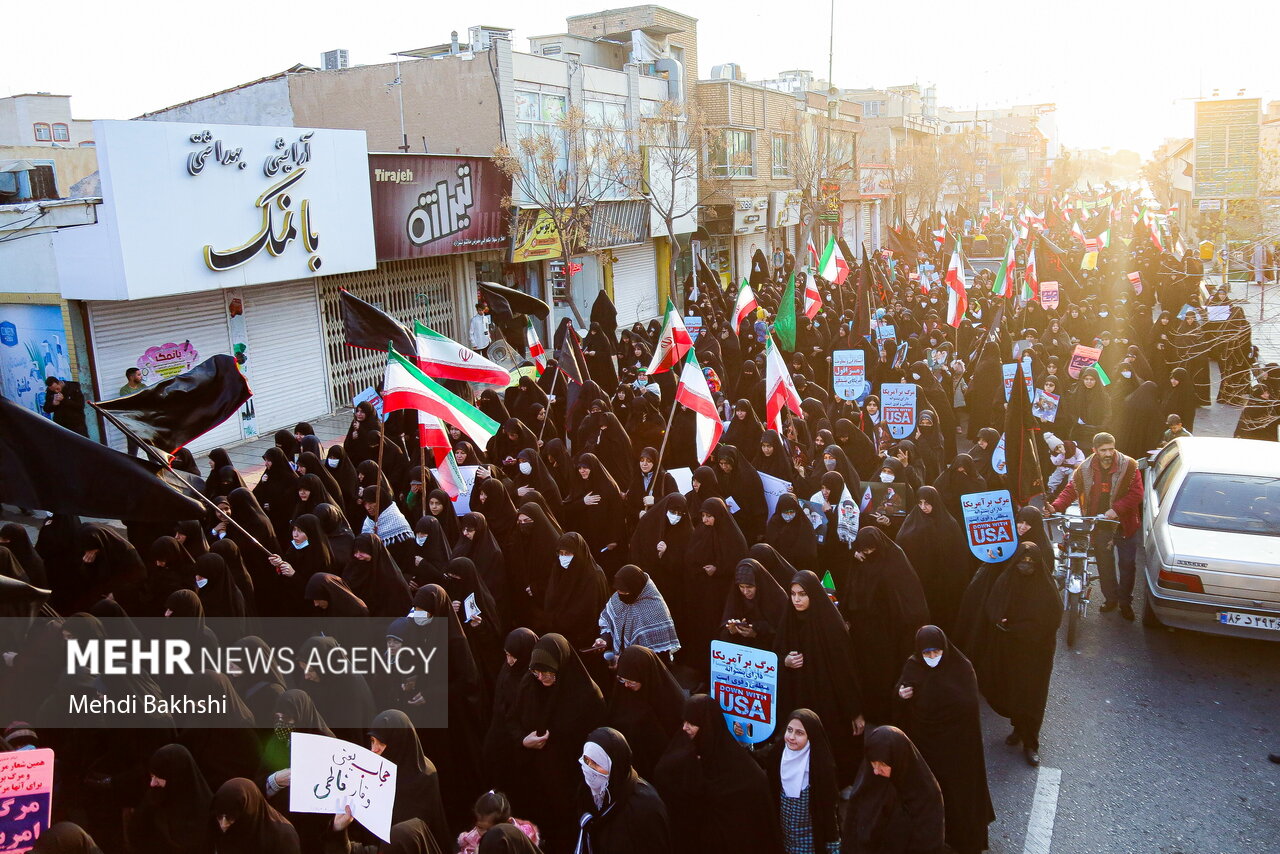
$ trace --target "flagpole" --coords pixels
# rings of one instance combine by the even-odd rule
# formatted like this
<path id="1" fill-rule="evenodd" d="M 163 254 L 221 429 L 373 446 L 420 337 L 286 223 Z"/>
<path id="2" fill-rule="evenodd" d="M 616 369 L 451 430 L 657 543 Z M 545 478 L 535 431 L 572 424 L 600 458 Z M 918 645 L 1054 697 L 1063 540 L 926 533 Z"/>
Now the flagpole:
<path id="1" fill-rule="evenodd" d="M 223 518 L 251 542 L 268 555 L 275 554 L 229 515 L 224 513 L 212 500 L 183 480 L 172 468 L 171 461 L 161 456 L 159 450 L 139 437 L 126 427 L 107 410 L 103 409 L 94 401 L 88 401 L 89 405 L 108 420 L 129 438 L 133 439 L 154 462 L 161 466 L 162 470 L 171 474 L 180 481 L 183 487 L 190 490 L 200 502 L 205 504 L 216 513 L 218 518 Z M 166 481 L 167 485 L 174 487 Z"/>
<path id="2" fill-rule="evenodd" d="M 379 425 L 383 428 L 379 430 L 379 441 L 377 457 L 377 472 L 375 484 L 378 491 L 378 506 L 382 502 L 381 488 L 383 481 L 383 465 L 385 441 L 385 436 L 389 425 L 385 420 Z M 376 535 L 378 531 L 379 518 L 381 514 L 380 505 L 374 519 L 373 533 Z M 388 354 L 394 350 L 394 342 L 388 340 Z M 375 418 L 377 414 L 375 410 Z"/>
<path id="3" fill-rule="evenodd" d="M 679 403 L 673 399 L 672 406 L 660 448 L 658 460 L 655 466 L 654 477 L 645 493 L 651 494 L 654 486 L 658 479 L 657 475 L 661 470 L 662 461 L 665 453 L 665 449 L 671 430 L 675 413 Z"/>
<path id="4" fill-rule="evenodd" d="M 538 447 L 533 450 L 537 451 L 541 448 L 542 440 L 546 425 L 552 417 L 551 401 L 561 370 L 557 359 L 557 363 L 550 390 L 547 395 L 548 399 L 544 418 L 537 437 Z"/>

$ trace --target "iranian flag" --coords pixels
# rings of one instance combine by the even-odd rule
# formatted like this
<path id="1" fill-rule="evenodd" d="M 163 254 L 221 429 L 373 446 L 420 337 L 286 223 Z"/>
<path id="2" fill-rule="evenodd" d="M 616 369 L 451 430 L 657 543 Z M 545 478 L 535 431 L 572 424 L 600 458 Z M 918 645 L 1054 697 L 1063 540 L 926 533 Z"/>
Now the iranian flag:
<path id="1" fill-rule="evenodd" d="M 837 249 L 837 245 L 833 235 L 829 239 L 818 265 L 818 274 L 823 278 L 838 285 L 843 283 L 849 275 L 849 267 L 842 255 Z"/>
<path id="2" fill-rule="evenodd" d="M 783 409 L 789 409 L 796 415 L 802 415 L 801 400 L 779 350 L 770 334 L 766 340 L 766 398 L 767 424 L 781 433 L 783 428 L 782 413 Z"/>
<path id="3" fill-rule="evenodd" d="M 478 409 L 437 383 L 393 348 L 389 348 L 382 395 L 384 412 L 407 409 L 424 412 L 460 429 L 479 445 L 484 445 L 498 432 L 499 424 Z"/>
<path id="4" fill-rule="evenodd" d="M 1076 240 L 1082 244 L 1086 244 L 1086 238 L 1082 229 L 1078 221 L 1073 220 L 1072 225 L 1071 234 Z"/>
<path id="5" fill-rule="evenodd" d="M 540 340 L 530 318 L 526 316 L 526 345 L 539 377 L 545 372 L 547 365 L 545 349 Z"/>
<path id="6" fill-rule="evenodd" d="M 1141 294 L 1143 289 L 1143 285 L 1140 271 L 1135 271 L 1127 274 L 1128 279 L 1132 285 L 1136 294 Z"/>
<path id="7" fill-rule="evenodd" d="M 1025 300 L 1038 300 L 1040 291 L 1034 242 L 1029 249 L 1021 296 Z"/>
<path id="8" fill-rule="evenodd" d="M 649 376 L 673 369 L 692 347 L 693 343 L 670 297 L 667 303 L 663 326 L 652 362 L 646 372 Z"/>
<path id="9" fill-rule="evenodd" d="M 700 464 L 705 464 L 723 434 L 724 428 L 716 408 L 715 402 L 704 374 L 696 359 L 695 351 L 690 348 L 684 361 L 674 399 L 695 413 L 696 450 Z"/>
<path id="10" fill-rule="evenodd" d="M 958 237 L 944 280 L 948 288 L 948 324 L 954 328 L 958 328 L 968 307 L 968 300 L 965 285 L 961 254 L 961 245 Z"/>
<path id="11" fill-rule="evenodd" d="M 444 425 L 438 418 L 419 409 L 418 416 L 420 444 L 422 448 L 431 450 L 436 478 L 442 489 L 455 501 L 461 491 L 462 478 Z"/>
<path id="12" fill-rule="evenodd" d="M 758 308 L 758 302 L 753 290 L 750 286 L 748 280 L 744 278 L 739 289 L 734 308 L 734 331 L 738 330 L 745 319 L 749 316 L 751 312 Z"/>
<path id="13" fill-rule="evenodd" d="M 414 333 L 418 365 L 434 378 L 506 386 L 511 380 L 509 372 L 476 352 L 430 329 L 419 322 L 415 322 Z"/>
<path id="14" fill-rule="evenodd" d="M 818 314 L 822 307 L 822 300 L 820 292 L 818 288 L 816 276 L 812 275 L 813 271 L 811 268 L 810 275 L 806 275 L 804 297 L 804 307 L 803 312 L 805 316 L 812 320 Z"/>
<path id="15" fill-rule="evenodd" d="M 1109 248 L 1111 245 L 1111 229 L 1109 228 L 1100 233 L 1097 238 L 1100 242 L 1101 248 Z"/>
<path id="16" fill-rule="evenodd" d="M 1015 262 L 1016 242 L 1016 236 L 1011 233 L 1004 258 L 992 284 L 992 293 L 999 297 L 1010 298 L 1014 297 L 1013 284 L 1013 271 Z"/>

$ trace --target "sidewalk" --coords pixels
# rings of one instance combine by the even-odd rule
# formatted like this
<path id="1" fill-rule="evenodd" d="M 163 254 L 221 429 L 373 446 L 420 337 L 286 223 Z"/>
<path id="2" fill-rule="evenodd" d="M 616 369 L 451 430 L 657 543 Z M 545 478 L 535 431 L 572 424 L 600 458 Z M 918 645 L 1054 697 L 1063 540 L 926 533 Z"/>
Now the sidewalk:
<path id="1" fill-rule="evenodd" d="M 262 456 L 274 443 L 274 431 L 256 438 L 224 446 L 233 465 L 250 488 L 256 485 L 265 466 Z M 343 440 L 351 422 L 352 409 L 348 407 L 331 414 L 310 420 L 317 437 L 325 448 Z M 208 454 L 197 455 L 197 462 L 203 474 L 209 469 Z M 293 429 L 291 425 L 285 429 Z"/>

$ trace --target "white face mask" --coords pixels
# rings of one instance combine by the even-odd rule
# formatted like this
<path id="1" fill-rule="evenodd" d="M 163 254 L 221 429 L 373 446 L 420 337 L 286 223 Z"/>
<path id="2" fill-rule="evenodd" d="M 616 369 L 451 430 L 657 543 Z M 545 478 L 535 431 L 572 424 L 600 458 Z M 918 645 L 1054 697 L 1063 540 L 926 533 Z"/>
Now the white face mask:
<path id="1" fill-rule="evenodd" d="M 525 475 L 529 475 L 532 471 L 532 463 L 525 461 L 520 461 L 518 464 L 519 471 Z"/>
<path id="2" fill-rule="evenodd" d="M 195 582 L 198 589 L 203 589 L 208 583 L 208 578 L 197 578 Z"/>
<path id="3" fill-rule="evenodd" d="M 573 555 L 559 555 L 558 560 L 562 568 L 568 568 L 573 560 Z"/>
<path id="4" fill-rule="evenodd" d="M 932 657 L 933 658 L 925 656 L 924 659 L 924 663 L 929 667 L 934 668 L 938 666 L 941 662 L 942 656 Z"/>
<path id="5" fill-rule="evenodd" d="M 1099 317 L 1107 317 L 1110 313 L 1106 311 L 1102 311 L 1100 312 L 1099 313 Z"/>
<path id="6" fill-rule="evenodd" d="M 1124 378 L 1131 378 L 1133 375 L 1131 371 L 1122 371 L 1121 374 Z"/>
<path id="7" fill-rule="evenodd" d="M 838 462 L 834 459 L 824 459 L 824 464 L 826 471 L 835 470 Z"/>
<path id="8" fill-rule="evenodd" d="M 895 480 L 895 475 L 891 473 L 881 472 L 879 476 L 880 481 L 884 483 L 893 483 Z"/>
<path id="9" fill-rule="evenodd" d="M 423 546 L 428 539 L 428 535 L 415 535 L 415 541 L 418 546 Z"/>
<path id="10" fill-rule="evenodd" d="M 584 779 L 597 805 L 601 805 L 608 786 L 609 776 L 589 767 L 584 761 L 580 760 Z"/>
<path id="11" fill-rule="evenodd" d="M 336 468 L 339 466 L 340 460 L 335 458 L 328 458 L 325 462 L 328 467 L 332 468 Z"/>
<path id="12" fill-rule="evenodd" d="M 671 512 L 667 512 L 666 515 L 670 524 L 674 525 L 679 523 L 682 517 L 679 514 Z"/>
<path id="13" fill-rule="evenodd" d="M 293 543 L 293 547 L 299 550 L 305 548 L 309 545 L 309 540 L 305 540 L 300 543 L 296 542 Z"/>
<path id="14" fill-rule="evenodd" d="M 798 515 L 794 512 L 781 512 L 781 518 L 786 522 L 791 522 Z"/>
<path id="15" fill-rule="evenodd" d="M 415 624 L 419 626 L 426 626 L 431 622 L 432 617 L 428 611 L 414 611 L 410 615 Z"/>

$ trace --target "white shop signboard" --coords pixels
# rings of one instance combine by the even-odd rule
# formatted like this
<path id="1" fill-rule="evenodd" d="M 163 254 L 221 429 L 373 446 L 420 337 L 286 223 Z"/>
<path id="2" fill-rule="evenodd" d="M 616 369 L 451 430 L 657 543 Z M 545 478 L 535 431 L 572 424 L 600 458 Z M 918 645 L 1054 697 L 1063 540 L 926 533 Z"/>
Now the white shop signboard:
<path id="1" fill-rule="evenodd" d="M 140 299 L 294 280 L 374 268 L 376 262 L 365 131 L 139 121 L 96 121 L 94 127 L 103 198 L 96 225 L 57 231 L 55 242 L 64 298 L 97 300 Z"/>

